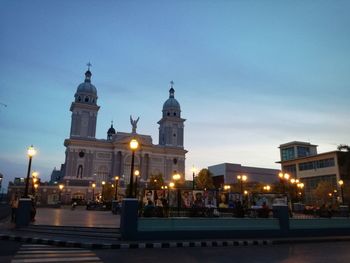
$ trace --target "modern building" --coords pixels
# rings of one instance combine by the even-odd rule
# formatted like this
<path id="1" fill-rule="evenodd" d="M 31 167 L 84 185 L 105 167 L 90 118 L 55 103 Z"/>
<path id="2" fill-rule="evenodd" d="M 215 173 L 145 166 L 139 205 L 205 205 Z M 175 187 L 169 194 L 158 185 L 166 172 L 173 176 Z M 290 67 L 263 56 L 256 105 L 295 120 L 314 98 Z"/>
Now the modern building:
<path id="1" fill-rule="evenodd" d="M 313 196 L 312 191 L 317 188 L 318 184 L 325 181 L 330 183 L 337 192 L 340 192 L 339 180 L 344 180 L 344 187 L 348 187 L 350 183 L 350 152 L 333 151 L 322 153 L 317 153 L 317 145 L 314 145 L 307 142 L 295 141 L 280 145 L 280 152 L 281 160 L 277 162 L 281 164 L 281 169 L 284 173 L 288 173 L 293 177 L 303 182 L 305 187 L 304 190 L 306 204 L 315 201 Z"/>
<path id="2" fill-rule="evenodd" d="M 102 181 L 110 182 L 114 181 L 115 176 L 119 176 L 125 184 L 129 183 L 130 178 L 132 154 L 128 144 L 133 139 L 137 139 L 140 146 L 135 153 L 135 169 L 140 171 L 140 181 L 147 181 L 152 174 L 162 174 L 165 181 L 170 181 L 172 175 L 176 172 L 185 175 L 185 156 L 187 152 L 184 148 L 184 120 L 181 116 L 181 110 L 179 102 L 175 98 L 175 92 L 172 81 L 169 93 L 169 97 L 163 105 L 161 118 L 159 122 L 159 144 L 154 144 L 151 136 L 137 133 L 137 126 L 139 118 L 135 120 L 130 116 L 132 132 L 125 132 L 117 131 L 112 122 L 105 139 L 99 139 L 95 137 L 99 108 L 97 90 L 91 81 L 92 74 L 89 68 L 85 74 L 85 81 L 78 86 L 72 103 L 70 107 L 71 115 L 71 122 L 70 137 L 64 141 L 66 152 L 65 162 L 61 170 L 53 173 L 53 180 L 61 179 L 57 182 L 65 184 L 64 191 L 65 199 L 91 199 L 92 183 L 96 184 L 95 196 L 101 188 Z"/>
<path id="3" fill-rule="evenodd" d="M 271 184 L 277 182 L 279 170 L 266 168 L 253 167 L 243 166 L 241 164 L 225 163 L 221 164 L 214 165 L 208 167 L 209 171 L 213 174 L 213 181 L 215 186 L 219 188 L 225 184 L 233 184 L 239 182 L 237 178 L 238 175 L 247 175 L 247 183 L 256 183 Z"/>

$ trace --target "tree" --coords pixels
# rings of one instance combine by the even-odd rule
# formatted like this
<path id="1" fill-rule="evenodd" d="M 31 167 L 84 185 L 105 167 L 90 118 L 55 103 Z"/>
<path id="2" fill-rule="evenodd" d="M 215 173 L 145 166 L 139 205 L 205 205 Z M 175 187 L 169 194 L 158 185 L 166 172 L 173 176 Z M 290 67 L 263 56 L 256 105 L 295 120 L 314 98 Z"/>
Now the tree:
<path id="1" fill-rule="evenodd" d="M 196 188 L 201 189 L 213 189 L 214 187 L 213 180 L 212 178 L 213 174 L 207 169 L 202 169 L 195 178 L 195 182 Z"/>
<path id="2" fill-rule="evenodd" d="M 103 198 L 105 201 L 109 201 L 113 199 L 114 199 L 115 191 L 114 185 L 110 183 L 106 183 L 103 187 Z"/>
<path id="3" fill-rule="evenodd" d="M 153 189 L 161 189 L 161 185 L 162 187 L 164 184 L 164 182 L 163 175 L 160 173 L 156 174 L 152 174 L 149 178 L 149 181 L 148 188 Z"/>
<path id="4" fill-rule="evenodd" d="M 340 151 L 345 151 L 350 152 L 350 146 L 349 146 L 345 144 L 341 144 L 337 146 L 337 149 Z"/>
<path id="5" fill-rule="evenodd" d="M 322 203 L 317 203 L 320 205 L 328 203 L 330 201 L 332 201 L 333 194 L 333 186 L 330 182 L 324 181 L 320 181 L 322 182 L 319 182 L 316 188 L 316 189 L 313 190 L 312 193 L 316 201 L 316 202 L 320 202 Z"/>

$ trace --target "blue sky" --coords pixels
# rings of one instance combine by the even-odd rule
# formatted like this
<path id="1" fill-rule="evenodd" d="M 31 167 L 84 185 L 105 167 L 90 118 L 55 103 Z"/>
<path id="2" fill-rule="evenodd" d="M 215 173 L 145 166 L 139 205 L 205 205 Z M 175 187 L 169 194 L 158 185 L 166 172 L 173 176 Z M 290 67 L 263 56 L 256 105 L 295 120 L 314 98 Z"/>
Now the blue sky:
<path id="1" fill-rule="evenodd" d="M 14 177 L 25 176 L 27 164 L 26 149 L 32 143 L 40 151 L 33 161 L 33 169 L 39 170 L 43 178 L 47 180 L 52 169 L 64 162 L 64 139 L 69 136 L 70 122 L 70 105 L 77 87 L 83 80 L 87 61 L 92 62 L 92 81 L 98 91 L 100 109 L 98 119 L 97 138 L 104 138 L 112 119 L 118 131 L 130 131 L 129 115 L 140 116 L 138 127 L 140 133 L 152 135 L 154 144 L 158 142 L 158 121 L 161 117 L 162 104 L 168 98 L 169 80 L 175 80 L 176 97 L 182 106 L 182 116 L 187 119 L 185 129 L 185 147 L 189 151 L 186 162 L 189 177 L 192 164 L 200 168 L 223 162 L 240 163 L 244 165 L 278 168 L 276 162 L 279 158 L 278 145 L 293 140 L 309 141 L 319 145 L 319 151 L 335 150 L 337 144 L 350 143 L 349 101 L 350 63 L 350 2 L 344 1 L 177 1 L 2 1 L 0 5 L 0 101 L 9 107 L 0 106 L 0 172 L 6 176 L 5 183 Z"/>

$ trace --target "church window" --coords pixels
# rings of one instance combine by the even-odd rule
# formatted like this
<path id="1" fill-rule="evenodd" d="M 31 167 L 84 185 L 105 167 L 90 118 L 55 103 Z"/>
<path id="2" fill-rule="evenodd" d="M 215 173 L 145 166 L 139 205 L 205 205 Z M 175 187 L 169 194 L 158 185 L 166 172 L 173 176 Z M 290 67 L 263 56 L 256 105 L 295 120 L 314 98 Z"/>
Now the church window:
<path id="1" fill-rule="evenodd" d="M 85 102 L 89 102 L 89 97 L 85 97 Z"/>
<path id="2" fill-rule="evenodd" d="M 96 100 L 92 99 L 92 103 L 96 102 L 94 101 Z"/>
<path id="3" fill-rule="evenodd" d="M 82 97 L 78 96 L 78 101 L 81 102 L 81 98 Z"/>
<path id="4" fill-rule="evenodd" d="M 176 112 L 175 111 L 173 115 L 176 116 Z"/>
<path id="5" fill-rule="evenodd" d="M 167 116 L 170 116 L 170 112 L 167 112 Z"/>
<path id="6" fill-rule="evenodd" d="M 176 137 L 176 134 L 174 132 L 173 137 Z"/>
<path id="7" fill-rule="evenodd" d="M 173 161 L 174 164 L 176 165 L 178 161 L 177 158 L 174 158 Z"/>
<path id="8" fill-rule="evenodd" d="M 85 153 L 82 151 L 79 152 L 79 157 L 82 158 L 84 157 Z"/>

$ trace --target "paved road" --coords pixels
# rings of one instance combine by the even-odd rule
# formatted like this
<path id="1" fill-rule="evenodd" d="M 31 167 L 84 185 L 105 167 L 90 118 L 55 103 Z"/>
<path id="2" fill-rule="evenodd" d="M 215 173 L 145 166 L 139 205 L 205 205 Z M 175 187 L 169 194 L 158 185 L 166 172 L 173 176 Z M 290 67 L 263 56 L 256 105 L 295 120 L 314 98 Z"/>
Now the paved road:
<path id="1" fill-rule="evenodd" d="M 256 262 L 261 263 L 272 263 L 276 262 L 291 263 L 330 263 L 346 263 L 350 262 L 350 242 L 335 242 L 331 243 L 298 244 L 292 245 L 276 245 L 256 247 L 239 247 L 183 248 L 155 249 L 113 250 L 95 250 L 96 254 L 105 262 L 116 262 L 120 263 L 127 262 L 134 262 L 151 263 L 155 262 L 178 263 L 192 263 L 215 262 L 230 263 L 234 262 L 241 263 L 252 263 Z"/>
<path id="2" fill-rule="evenodd" d="M 4 263 L 8 262 L 13 263 L 36 263 L 59 262 L 103 262 L 93 251 L 85 249 L 77 248 L 58 247 L 54 246 L 35 244 L 22 244 L 18 242 L 10 241 L 4 242 L 6 241 L 0 241 L 0 262 Z"/>
<path id="3" fill-rule="evenodd" d="M 55 258 L 54 262 L 59 262 L 59 260 L 73 254 L 76 256 L 69 256 L 68 262 L 72 262 L 73 257 L 76 260 L 84 259 L 83 262 L 89 262 L 90 259 L 96 262 L 116 262 L 120 263 L 127 262 L 134 262 L 149 263 L 153 262 L 180 263 L 226 262 L 251 263 L 257 262 L 262 263 L 273 263 L 277 262 L 290 263 L 330 263 L 345 263 L 350 262 L 350 242 L 338 242 L 288 245 L 276 245 L 256 247 L 230 247 L 192 248 L 147 249 L 134 249 L 108 250 L 104 249 L 89 251 L 88 250 L 71 248 L 72 252 L 63 252 L 70 249 L 57 247 L 34 247 L 38 245 L 23 244 L 13 241 L 0 241 L 0 262 L 5 263 L 9 263 L 13 260 L 17 260 L 22 259 L 17 255 L 22 255 L 23 260 L 26 256 L 26 251 L 40 251 L 41 262 L 49 262 L 48 259 Z M 27 262 L 35 261 L 35 256 L 31 260 L 27 257 Z M 52 252 L 46 254 L 47 250 Z M 63 251 L 59 253 L 56 252 Z"/>
<path id="4" fill-rule="evenodd" d="M 84 206 L 78 206 L 75 210 L 71 210 L 70 207 L 54 208 L 38 208 L 34 224 L 44 225 L 67 226 L 97 227 L 120 227 L 120 216 L 112 214 L 111 211 L 98 211 L 86 210 Z"/>

